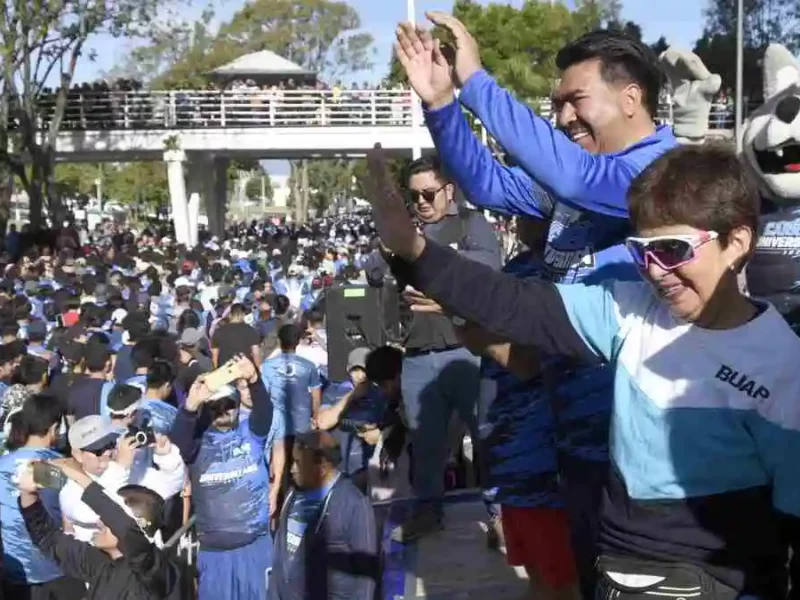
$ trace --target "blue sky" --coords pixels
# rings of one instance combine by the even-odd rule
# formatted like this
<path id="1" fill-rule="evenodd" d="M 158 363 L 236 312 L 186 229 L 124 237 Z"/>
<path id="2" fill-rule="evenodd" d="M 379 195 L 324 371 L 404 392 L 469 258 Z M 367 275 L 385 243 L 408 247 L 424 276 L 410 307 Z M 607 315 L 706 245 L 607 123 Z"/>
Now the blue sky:
<path id="1" fill-rule="evenodd" d="M 623 18 L 639 23 L 642 27 L 646 41 L 655 41 L 662 33 L 670 43 L 691 47 L 701 33 L 704 21 L 702 12 L 707 0 L 623 0 Z M 407 0 L 349 0 L 350 4 L 356 8 L 361 16 L 363 28 L 374 34 L 376 51 L 373 71 L 354 76 L 355 80 L 377 81 L 384 75 L 388 64 L 395 25 L 406 18 Z M 76 81 L 91 81 L 110 69 L 126 55 L 128 44 L 119 40 L 97 39 L 91 44 L 98 54 L 96 62 L 83 61 L 77 68 Z M 227 20 L 244 4 L 244 0 L 214 0 L 218 22 Z M 417 18 L 422 22 L 425 10 L 441 10 L 448 11 L 452 8 L 453 0 L 416 0 Z M 192 2 L 193 8 L 186 7 L 181 15 L 188 20 L 194 19 L 202 9 L 202 2 Z M 519 5 L 524 0 L 509 0 L 513 4 Z M 565 0 L 570 5 L 573 0 Z M 481 0 L 485 5 L 489 1 Z"/>

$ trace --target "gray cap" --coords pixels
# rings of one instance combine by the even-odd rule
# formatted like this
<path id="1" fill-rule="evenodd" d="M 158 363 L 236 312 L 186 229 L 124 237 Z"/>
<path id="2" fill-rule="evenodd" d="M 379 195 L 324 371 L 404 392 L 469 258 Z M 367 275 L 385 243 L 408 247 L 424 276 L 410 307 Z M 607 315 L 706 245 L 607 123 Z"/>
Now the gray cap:
<path id="1" fill-rule="evenodd" d="M 89 451 L 102 449 L 114 443 L 119 436 L 119 430 L 114 426 L 110 420 L 99 415 L 90 415 L 77 421 L 69 428 L 68 439 L 71 449 L 85 450 Z"/>
<path id="2" fill-rule="evenodd" d="M 348 355 L 347 364 L 347 371 L 350 371 L 356 368 L 366 369 L 366 364 L 367 358 L 371 352 L 371 349 L 367 347 L 354 348 Z"/>
<path id="3" fill-rule="evenodd" d="M 204 336 L 200 330 L 196 328 L 188 328 L 183 331 L 178 341 L 179 345 L 184 346 L 194 346 L 198 344 L 202 340 Z"/>

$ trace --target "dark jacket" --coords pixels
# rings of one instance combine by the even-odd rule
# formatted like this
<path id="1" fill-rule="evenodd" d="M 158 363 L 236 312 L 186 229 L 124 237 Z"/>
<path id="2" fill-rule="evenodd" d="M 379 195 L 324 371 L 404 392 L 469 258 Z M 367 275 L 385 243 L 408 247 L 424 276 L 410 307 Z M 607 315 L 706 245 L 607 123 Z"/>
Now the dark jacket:
<path id="1" fill-rule="evenodd" d="M 284 504 L 275 538 L 269 594 L 269 600 L 372 600 L 379 571 L 375 520 L 370 502 L 347 477 L 341 476 L 331 489 L 328 500 L 316 522 L 309 523 L 293 560 L 288 559 L 287 546 L 287 530 L 293 495 L 289 496 Z"/>
<path id="2" fill-rule="evenodd" d="M 129 600 L 176 600 L 180 599 L 179 570 L 167 557 L 165 552 L 150 543 L 136 524 L 125 511 L 106 495 L 97 483 L 91 483 L 83 493 L 82 500 L 95 511 L 119 540 L 119 549 L 123 557 L 114 561 L 104 552 L 88 544 L 75 539 L 61 531 L 58 524 L 54 523 L 39 500 L 27 508 L 20 507 L 26 526 L 35 545 L 45 554 L 56 562 L 66 575 L 85 581 L 90 586 L 85 595 L 86 600 L 98 599 Z"/>

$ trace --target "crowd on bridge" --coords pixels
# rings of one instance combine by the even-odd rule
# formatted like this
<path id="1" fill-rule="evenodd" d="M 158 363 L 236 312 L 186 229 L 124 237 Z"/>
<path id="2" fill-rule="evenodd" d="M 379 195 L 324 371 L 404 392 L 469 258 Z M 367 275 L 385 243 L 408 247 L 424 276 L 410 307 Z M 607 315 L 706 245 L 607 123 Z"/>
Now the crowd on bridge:
<path id="1" fill-rule="evenodd" d="M 25 246 L 22 235 L 5 236 L 0 285 L 0 410 L 5 454 L 0 457 L 0 539 L 3 544 L 3 598 L 181 598 L 259 600 L 395 598 L 414 594 L 385 573 L 392 544 L 411 545 L 446 528 L 446 489 L 469 440 L 486 509 L 487 551 L 504 547 L 509 563 L 526 570 L 531 598 L 551 600 L 673 598 L 770 600 L 795 596 L 800 538 L 800 416 L 795 359 L 800 341 L 775 306 L 743 293 L 739 277 L 756 248 L 760 211 L 758 191 L 732 150 L 712 144 L 679 146 L 669 126 L 656 124 L 662 77 L 656 57 L 643 45 L 614 30 L 588 33 L 563 47 L 555 60 L 563 75 L 552 100 L 556 127 L 506 91 L 482 68 L 476 41 L 453 16 L 432 12 L 430 20 L 452 33 L 456 54 L 449 63 L 427 30 L 403 23 L 397 30 L 396 56 L 425 107 L 425 119 L 438 153 L 411 162 L 399 187 L 378 144 L 368 155 L 370 215 L 323 219 L 306 227 L 266 221 L 235 225 L 219 238 L 202 231 L 197 248 L 185 248 L 158 225 L 135 230 L 106 222 L 94 231 L 66 224 L 49 244 Z M 507 235 L 476 208 L 514 219 L 522 248 L 506 257 Z M 500 158 L 474 135 L 462 106 L 481 119 L 502 151 Z"/>
<path id="2" fill-rule="evenodd" d="M 139 81 L 127 80 L 103 81 L 73 86 L 67 93 L 63 124 L 64 130 L 195 128 L 220 126 L 231 127 L 361 125 L 371 124 L 392 125 L 411 125 L 411 95 L 403 84 L 373 86 L 368 83 L 344 85 L 340 80 L 331 85 L 319 80 L 314 84 L 301 84 L 290 78 L 275 83 L 258 85 L 255 79 L 237 79 L 221 84 L 210 82 L 202 90 L 147 91 Z M 45 88 L 40 104 L 40 126 L 46 126 L 54 116 L 58 91 Z"/>

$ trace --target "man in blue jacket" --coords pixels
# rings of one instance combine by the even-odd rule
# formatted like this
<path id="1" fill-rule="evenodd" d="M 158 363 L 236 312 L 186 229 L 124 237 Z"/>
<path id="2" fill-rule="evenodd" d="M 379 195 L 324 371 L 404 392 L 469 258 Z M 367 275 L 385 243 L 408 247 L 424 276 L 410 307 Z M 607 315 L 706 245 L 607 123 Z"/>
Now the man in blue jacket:
<path id="1" fill-rule="evenodd" d="M 338 444 L 330 433 L 316 431 L 297 435 L 293 449 L 294 458 L 292 469 L 294 488 L 287 498 L 281 513 L 275 537 L 273 570 L 270 577 L 269 600 L 372 600 L 379 571 L 374 515 L 370 502 L 347 477 L 342 476 L 337 467 L 341 460 Z"/>
<path id="2" fill-rule="evenodd" d="M 396 51 L 410 82 L 426 105 L 426 121 L 446 171 L 475 205 L 500 212 L 551 220 L 538 276 L 559 283 L 589 282 L 610 278 L 639 278 L 622 243 L 629 230 L 626 196 L 631 180 L 656 158 L 677 144 L 670 128 L 655 125 L 661 77 L 655 56 L 643 45 L 617 32 L 592 32 L 565 46 L 555 59 L 562 76 L 553 100 L 558 128 L 503 89 L 482 67 L 476 41 L 456 18 L 440 13 L 429 13 L 429 19 L 453 33 L 456 50 L 452 67 L 430 35 L 407 24 L 399 27 Z M 551 403 L 556 422 L 560 472 L 566 504 L 572 522 L 574 550 L 585 597 L 593 596 L 596 517 L 607 467 L 608 424 L 612 397 L 612 373 L 606 368 L 580 369 L 556 356 L 542 361 L 541 384 Z M 475 136 L 464 117 L 460 104 L 474 113 L 516 166 L 503 166 Z M 454 92 L 454 81 L 462 87 L 457 101 Z"/>

